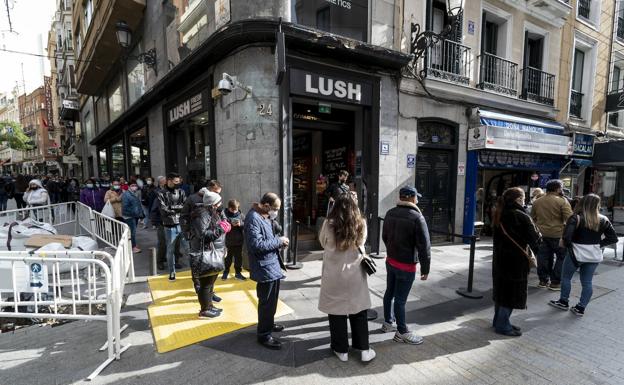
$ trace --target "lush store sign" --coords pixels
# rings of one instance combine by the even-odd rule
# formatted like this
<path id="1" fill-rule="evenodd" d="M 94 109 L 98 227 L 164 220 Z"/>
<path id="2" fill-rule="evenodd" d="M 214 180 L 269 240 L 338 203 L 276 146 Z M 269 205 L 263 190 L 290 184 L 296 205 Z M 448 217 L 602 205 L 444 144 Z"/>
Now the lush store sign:
<path id="1" fill-rule="evenodd" d="M 357 79 L 318 73 L 296 69 L 291 69 L 290 73 L 291 87 L 291 93 L 319 98 L 364 105 L 372 105 L 372 83 Z"/>
<path id="2" fill-rule="evenodd" d="M 205 98 L 201 91 L 200 92 L 181 102 L 168 109 L 167 117 L 168 121 L 168 125 L 174 123 L 204 109 Z"/>

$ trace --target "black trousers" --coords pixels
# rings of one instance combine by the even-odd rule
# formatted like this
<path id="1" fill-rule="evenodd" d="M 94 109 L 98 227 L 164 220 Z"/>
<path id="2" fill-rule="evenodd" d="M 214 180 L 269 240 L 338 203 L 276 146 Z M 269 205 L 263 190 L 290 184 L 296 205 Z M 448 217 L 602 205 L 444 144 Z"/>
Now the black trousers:
<path id="1" fill-rule="evenodd" d="M 218 275 L 211 275 L 197 278 L 193 278 L 194 285 L 202 311 L 207 310 L 213 306 L 213 302 L 214 284 L 217 279 Z"/>
<path id="2" fill-rule="evenodd" d="M 280 284 L 280 280 L 275 280 L 273 281 L 257 283 L 258 311 L 258 319 L 257 334 L 259 339 L 264 339 L 269 336 L 270 336 L 274 325 L 274 318 L 278 301 Z"/>
<path id="3" fill-rule="evenodd" d="M 225 267 L 225 272 L 228 274 L 233 260 L 236 274 L 241 274 L 242 270 L 242 246 L 228 246 L 227 249 L 227 253 L 226 257 L 224 261 Z"/>
<path id="4" fill-rule="evenodd" d="M 347 319 L 349 320 L 351 327 L 352 337 L 352 348 L 359 350 L 369 350 L 369 339 L 368 328 L 367 311 L 364 310 L 358 313 L 349 315 L 328 315 L 331 339 L 331 348 L 338 353 L 346 353 L 349 351 L 348 332 Z"/>
<path id="5" fill-rule="evenodd" d="M 167 247 L 164 228 L 161 224 L 157 228 L 157 240 L 158 238 L 157 247 L 157 262 L 160 263 L 165 264 L 167 263 L 166 252 Z"/>

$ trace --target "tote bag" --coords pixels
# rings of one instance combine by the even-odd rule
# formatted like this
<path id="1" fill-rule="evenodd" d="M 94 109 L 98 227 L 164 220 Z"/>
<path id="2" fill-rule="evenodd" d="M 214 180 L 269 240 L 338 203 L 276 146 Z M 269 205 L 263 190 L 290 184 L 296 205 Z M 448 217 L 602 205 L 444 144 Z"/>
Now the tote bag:
<path id="1" fill-rule="evenodd" d="M 191 269 L 194 275 L 199 276 L 220 274 L 219 273 L 225 270 L 223 255 L 215 250 L 214 245 L 211 241 L 209 250 L 204 249 L 204 242 L 202 239 L 202 252 L 195 252 L 189 253 L 190 259 Z"/>
<path id="2" fill-rule="evenodd" d="M 103 208 L 101 212 L 102 214 L 112 218 L 115 218 L 115 214 L 114 209 L 110 201 L 107 201 Z"/>

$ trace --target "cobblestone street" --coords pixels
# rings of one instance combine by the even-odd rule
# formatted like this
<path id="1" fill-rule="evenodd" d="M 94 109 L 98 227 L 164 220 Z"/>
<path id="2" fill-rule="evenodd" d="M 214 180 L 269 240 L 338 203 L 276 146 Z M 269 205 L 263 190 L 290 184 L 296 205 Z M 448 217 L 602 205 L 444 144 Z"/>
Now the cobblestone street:
<path id="1" fill-rule="evenodd" d="M 165 354 L 156 353 L 146 310 L 151 300 L 145 282 L 129 285 L 127 302 L 121 320 L 130 325 L 121 342 L 132 344 L 119 361 L 112 364 L 94 380 L 93 384 L 198 384 L 203 383 L 240 384 L 244 383 L 307 384 L 427 383 L 436 384 L 624 384 L 624 352 L 619 344 L 624 334 L 620 326 L 624 310 L 620 305 L 624 300 L 621 289 L 622 267 L 607 257 L 595 275 L 594 297 L 584 318 L 578 319 L 569 312 L 561 312 L 546 305 L 547 301 L 556 297 L 554 292 L 536 288 L 536 278 L 531 276 L 528 311 L 514 311 L 512 321 L 523 329 L 525 335 L 515 339 L 496 335 L 491 328 L 492 306 L 490 298 L 491 244 L 485 240 L 477 244 L 475 275 L 475 289 L 484 291 L 484 300 L 471 300 L 458 296 L 454 291 L 467 283 L 468 245 L 437 246 L 433 249 L 432 272 L 427 282 L 416 281 L 407 303 L 407 318 L 410 327 L 425 336 L 425 343 L 419 347 L 392 342 L 392 333 L 383 334 L 380 330 L 381 317 L 369 324 L 373 346 L 378 357 L 368 365 L 360 364 L 358 352 L 351 353 L 350 362 L 342 363 L 329 351 L 329 335 L 326 317 L 316 309 L 320 280 L 321 261 L 306 261 L 302 270 L 290 271 L 283 285 L 281 297 L 296 312 L 279 320 L 288 327 L 283 334 L 284 348 L 277 352 L 265 350 L 255 342 L 255 328 L 252 327 Z M 78 321 L 56 327 L 32 327 L 0 335 L 0 384 L 57 384 L 80 383 L 105 357 L 96 350 L 105 339 L 104 323 Z M 385 271 L 383 267 L 369 281 L 373 306 L 382 313 L 381 299 L 385 288 Z M 149 266 L 146 252 L 135 256 L 138 275 L 145 275 Z M 144 247 L 154 241 L 154 231 L 139 230 L 139 245 Z M 577 278 L 573 285 L 573 296 L 578 296 L 579 286 Z"/>

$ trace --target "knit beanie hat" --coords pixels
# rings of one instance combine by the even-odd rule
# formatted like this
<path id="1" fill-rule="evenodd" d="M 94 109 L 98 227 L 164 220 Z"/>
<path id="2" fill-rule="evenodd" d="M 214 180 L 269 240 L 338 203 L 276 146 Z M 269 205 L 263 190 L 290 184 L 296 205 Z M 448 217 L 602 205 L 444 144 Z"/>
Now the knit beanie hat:
<path id="1" fill-rule="evenodd" d="M 215 205 L 221 202 L 222 198 L 221 197 L 218 193 L 207 191 L 209 192 L 204 193 L 203 198 L 203 203 L 206 205 Z"/>

